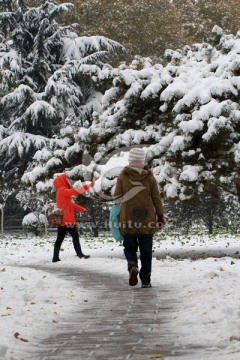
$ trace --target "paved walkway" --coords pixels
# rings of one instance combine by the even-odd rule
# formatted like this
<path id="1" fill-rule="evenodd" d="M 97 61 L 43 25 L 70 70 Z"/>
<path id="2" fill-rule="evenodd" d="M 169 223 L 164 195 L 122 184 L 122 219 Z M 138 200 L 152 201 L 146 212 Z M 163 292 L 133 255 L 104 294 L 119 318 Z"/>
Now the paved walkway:
<path id="1" fill-rule="evenodd" d="M 88 291 L 96 293 L 98 298 L 86 305 L 84 312 L 76 308 L 72 316 L 64 321 L 60 332 L 43 341 L 37 349 L 32 349 L 28 359 L 41 360 L 121 360 L 126 359 L 137 360 L 174 358 L 182 353 L 174 348 L 173 344 L 175 340 L 173 319 L 177 296 L 173 289 L 155 287 L 148 289 L 142 289 L 138 284 L 135 288 L 129 286 L 126 278 L 101 274 L 97 274 L 77 269 L 55 268 L 43 266 L 33 268 L 57 274 L 70 281 L 80 282 Z"/>
<path id="2" fill-rule="evenodd" d="M 179 360 L 202 360 L 211 359 L 207 344 L 202 344 L 200 339 L 198 346 L 193 347 L 190 343 L 184 348 L 179 348 L 176 344 L 181 343 L 180 335 L 174 323 L 174 313 L 182 304 L 178 302 L 178 293 L 174 287 L 158 286 L 148 289 L 141 289 L 140 285 L 129 287 L 127 277 L 93 272 L 79 268 L 56 267 L 47 265 L 30 266 L 35 269 L 52 273 L 74 283 L 78 286 L 86 288 L 91 300 L 82 310 L 82 306 L 76 307 L 71 315 L 62 321 L 60 330 L 40 343 L 38 347 L 30 349 L 29 353 L 24 355 L 24 360 L 144 360 L 150 359 Z M 220 257 L 228 255 L 239 258 L 238 248 L 202 251 L 193 250 L 185 251 L 156 251 L 155 255 L 157 259 L 163 259 L 169 256 L 176 258 L 190 258 L 194 259 L 205 256 L 211 256 Z"/>
<path id="3" fill-rule="evenodd" d="M 179 348 L 176 344 L 181 343 L 182 334 L 179 334 L 174 322 L 174 313 L 182 304 L 178 302 L 178 293 L 174 287 L 158 286 L 148 289 L 142 289 L 139 284 L 135 287 L 129 287 L 127 277 L 93 272 L 79 268 L 54 267 L 47 265 L 31 266 L 35 269 L 52 273 L 74 283 L 78 286 L 85 288 L 89 294 L 91 301 L 84 306 L 84 312 L 82 305 L 75 308 L 73 313 L 63 321 L 60 330 L 45 340 L 29 352 L 28 357 L 24 356 L 24 360 L 144 360 L 150 359 L 179 360 L 204 360 L 212 358 L 209 353 L 207 344 L 202 344 L 200 339 L 198 346 L 193 347 L 190 343 L 184 348 Z M 227 255 L 225 249 L 222 251 L 208 251 L 207 253 L 199 251 L 182 251 L 168 253 L 171 257 L 180 258 L 196 258 L 207 255 L 219 257 Z M 163 251 L 155 254 L 157 259 L 166 258 L 167 254 Z M 236 249 L 230 249 L 227 254 L 233 256 L 240 257 Z"/>

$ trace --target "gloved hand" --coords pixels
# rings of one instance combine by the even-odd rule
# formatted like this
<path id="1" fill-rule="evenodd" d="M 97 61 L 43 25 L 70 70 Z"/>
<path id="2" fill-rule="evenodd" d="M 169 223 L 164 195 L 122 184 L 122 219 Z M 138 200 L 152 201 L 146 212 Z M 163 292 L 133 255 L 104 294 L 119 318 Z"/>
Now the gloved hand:
<path id="1" fill-rule="evenodd" d="M 159 229 L 163 229 L 165 225 L 165 222 L 164 215 L 159 215 L 158 217 L 158 221 Z"/>
<path id="2" fill-rule="evenodd" d="M 84 209 L 83 214 L 84 215 L 88 215 L 89 213 L 90 212 L 86 209 Z"/>

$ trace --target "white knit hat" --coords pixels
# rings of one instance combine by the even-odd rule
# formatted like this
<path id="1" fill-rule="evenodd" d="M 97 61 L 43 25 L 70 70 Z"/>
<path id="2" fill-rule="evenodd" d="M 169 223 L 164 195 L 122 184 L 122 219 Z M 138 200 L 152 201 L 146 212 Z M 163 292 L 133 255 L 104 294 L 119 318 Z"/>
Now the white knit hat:
<path id="1" fill-rule="evenodd" d="M 145 161 L 145 157 L 146 155 L 144 150 L 140 148 L 132 148 L 129 153 L 128 161 L 130 162 L 134 161 L 138 161 L 142 163 L 146 162 Z"/>

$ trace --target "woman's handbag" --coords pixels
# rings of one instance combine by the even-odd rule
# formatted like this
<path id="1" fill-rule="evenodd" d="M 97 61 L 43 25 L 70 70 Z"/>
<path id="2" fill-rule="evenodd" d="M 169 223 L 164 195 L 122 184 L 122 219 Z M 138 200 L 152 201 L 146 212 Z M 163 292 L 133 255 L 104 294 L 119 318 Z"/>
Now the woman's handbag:
<path id="1" fill-rule="evenodd" d="M 109 225 L 112 235 L 116 241 L 120 242 L 123 241 L 123 237 L 121 234 L 119 230 L 118 217 L 120 213 L 121 207 L 121 205 L 119 204 L 113 204 L 110 210 L 109 223 Z"/>
<path id="2" fill-rule="evenodd" d="M 56 227 L 55 228 L 60 226 L 63 218 L 63 214 L 67 209 L 70 205 L 69 203 L 63 211 L 57 208 L 55 208 L 53 212 L 48 216 L 48 222 L 49 226 L 54 227 Z"/>
<path id="3" fill-rule="evenodd" d="M 63 215 L 61 211 L 62 210 L 58 210 L 52 213 L 48 216 L 48 222 L 49 226 L 53 227 L 56 228 L 54 227 L 58 227 L 60 226 L 62 221 Z"/>

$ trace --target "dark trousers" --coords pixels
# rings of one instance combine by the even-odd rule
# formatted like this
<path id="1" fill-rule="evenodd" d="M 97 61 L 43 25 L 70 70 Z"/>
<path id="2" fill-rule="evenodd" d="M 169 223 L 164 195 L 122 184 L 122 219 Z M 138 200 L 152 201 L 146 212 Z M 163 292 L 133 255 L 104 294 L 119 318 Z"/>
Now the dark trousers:
<path id="1" fill-rule="evenodd" d="M 145 279 L 150 280 L 151 275 L 152 263 L 152 255 L 153 239 L 153 235 L 134 235 L 130 234 L 128 235 L 124 235 L 124 239 L 123 243 L 125 256 L 128 263 L 128 270 L 130 270 L 132 266 L 138 266 L 138 261 L 137 252 L 139 248 L 140 254 L 141 267 L 139 275 L 141 280 Z"/>
<path id="2" fill-rule="evenodd" d="M 76 226 L 71 227 L 61 226 L 58 228 L 57 238 L 54 245 L 54 258 L 58 258 L 59 256 L 59 252 L 63 241 L 67 232 L 71 235 L 73 243 L 73 245 L 77 255 L 81 255 L 82 253 L 81 247 L 80 245 L 79 234 Z"/>

